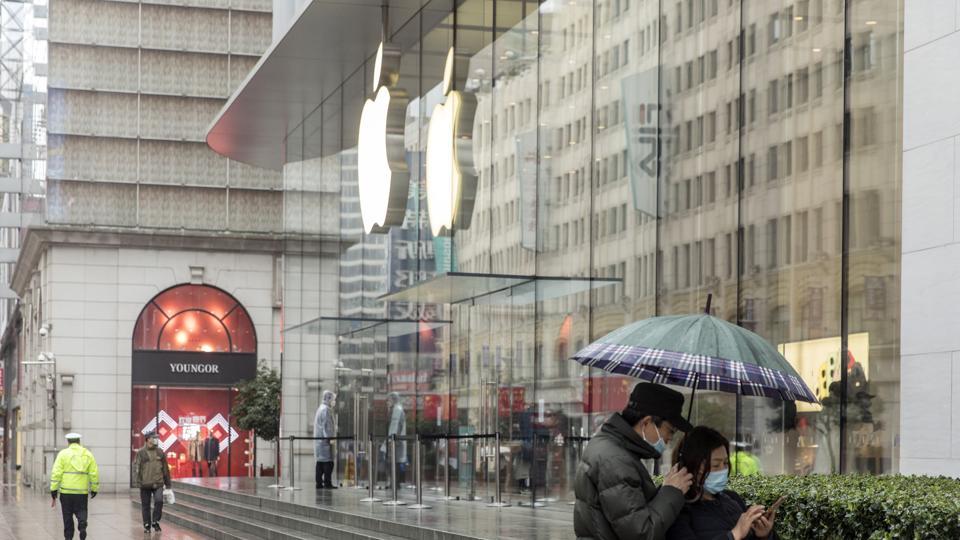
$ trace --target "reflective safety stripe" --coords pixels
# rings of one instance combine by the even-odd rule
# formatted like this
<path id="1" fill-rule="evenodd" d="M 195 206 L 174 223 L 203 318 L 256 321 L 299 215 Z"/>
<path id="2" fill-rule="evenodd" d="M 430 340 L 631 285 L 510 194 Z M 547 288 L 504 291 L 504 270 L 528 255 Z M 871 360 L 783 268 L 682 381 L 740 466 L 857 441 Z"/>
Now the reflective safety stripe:
<path id="1" fill-rule="evenodd" d="M 87 472 L 75 471 L 64 471 L 63 474 L 71 474 L 82 475 L 86 475 L 88 474 Z"/>

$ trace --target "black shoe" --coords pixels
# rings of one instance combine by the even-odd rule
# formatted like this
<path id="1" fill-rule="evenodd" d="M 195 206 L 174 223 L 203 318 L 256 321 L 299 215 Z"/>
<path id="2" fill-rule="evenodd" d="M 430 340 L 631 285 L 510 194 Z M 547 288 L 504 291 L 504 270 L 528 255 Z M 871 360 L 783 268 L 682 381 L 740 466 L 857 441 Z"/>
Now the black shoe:
<path id="1" fill-rule="evenodd" d="M 144 533 L 150 533 L 151 531 L 151 526 L 149 523 L 145 523 L 144 526 Z"/>
<path id="2" fill-rule="evenodd" d="M 161 528 L 159 522 L 154 522 L 152 526 L 154 531 L 159 532 L 161 531 Z"/>
<path id="3" fill-rule="evenodd" d="M 323 486 L 323 489 L 337 489 L 337 486 L 335 486 L 331 484 L 332 485 L 327 485 Z"/>

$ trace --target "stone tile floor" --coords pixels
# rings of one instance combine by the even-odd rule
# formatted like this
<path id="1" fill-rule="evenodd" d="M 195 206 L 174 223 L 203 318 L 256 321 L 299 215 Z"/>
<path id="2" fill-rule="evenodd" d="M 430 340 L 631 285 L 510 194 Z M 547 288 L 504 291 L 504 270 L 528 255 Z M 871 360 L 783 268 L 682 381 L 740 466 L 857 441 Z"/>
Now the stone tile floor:
<path id="1" fill-rule="evenodd" d="M 424 502 L 434 507 L 428 510 L 412 510 L 405 507 L 395 507 L 359 502 L 368 494 L 366 490 L 349 488 L 316 491 L 310 483 L 298 491 L 280 491 L 266 487 L 273 481 L 269 479 L 231 478 L 186 478 L 179 481 L 216 489 L 246 494 L 303 505 L 322 507 L 358 515 L 442 531 L 486 538 L 534 540 L 573 537 L 573 507 L 565 503 L 552 504 L 548 507 L 534 509 L 515 505 L 508 508 L 488 508 L 483 502 L 451 501 L 438 501 L 435 496 L 424 495 Z M 414 502 L 414 492 L 404 489 L 399 497 L 409 503 Z M 376 497 L 387 497 L 387 491 L 377 490 Z"/>
<path id="2" fill-rule="evenodd" d="M 30 488 L 6 485 L 0 489 L 0 540 L 32 540 L 63 539 L 63 526 L 59 502 L 56 508 L 51 508 L 49 495 Z M 200 540 L 208 537 L 162 522 L 163 532 L 149 535 L 143 533 L 139 509 L 132 507 L 130 493 L 110 494 L 105 493 L 90 501 L 88 519 L 88 540 L 146 539 L 155 540 L 161 538 L 165 540 Z M 76 532 L 74 538 L 80 538 Z"/>

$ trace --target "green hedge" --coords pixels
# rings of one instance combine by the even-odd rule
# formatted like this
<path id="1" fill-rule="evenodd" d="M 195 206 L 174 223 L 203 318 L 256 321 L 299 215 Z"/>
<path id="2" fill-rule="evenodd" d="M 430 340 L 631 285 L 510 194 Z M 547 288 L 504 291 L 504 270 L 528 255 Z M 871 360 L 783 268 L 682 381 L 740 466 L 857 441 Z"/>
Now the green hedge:
<path id="1" fill-rule="evenodd" d="M 941 477 L 836 475 L 832 476 L 756 476 L 731 478 L 730 488 L 740 493 L 749 504 L 771 505 L 781 494 L 788 496 L 778 512 L 776 532 L 783 540 L 834 539 L 854 539 L 875 540 L 901 538 L 926 539 L 960 539 L 960 480 Z"/>

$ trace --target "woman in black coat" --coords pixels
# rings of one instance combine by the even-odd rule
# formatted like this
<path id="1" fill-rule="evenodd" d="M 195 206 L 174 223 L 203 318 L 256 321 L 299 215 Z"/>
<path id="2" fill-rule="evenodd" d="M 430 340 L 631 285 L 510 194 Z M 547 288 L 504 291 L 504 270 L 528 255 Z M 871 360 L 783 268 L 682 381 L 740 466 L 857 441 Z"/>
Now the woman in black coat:
<path id="1" fill-rule="evenodd" d="M 763 506 L 755 505 L 748 508 L 740 495 L 726 488 L 729 475 L 729 441 L 718 432 L 708 427 L 698 426 L 689 432 L 679 444 L 674 455 L 674 464 L 694 472 L 694 483 L 686 495 L 687 504 L 667 534 L 667 540 L 774 540 L 776 536 L 773 530 L 776 512 L 768 513 Z"/>

